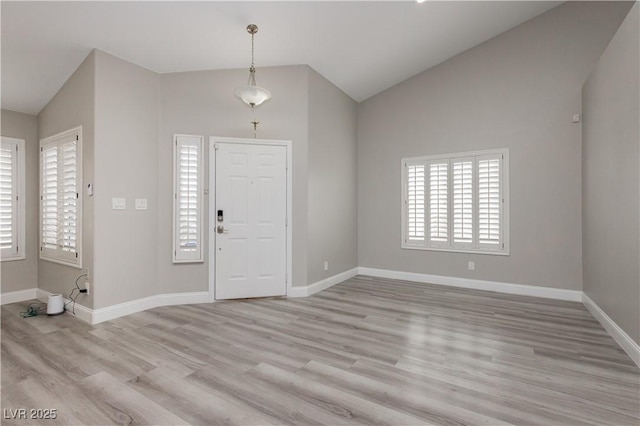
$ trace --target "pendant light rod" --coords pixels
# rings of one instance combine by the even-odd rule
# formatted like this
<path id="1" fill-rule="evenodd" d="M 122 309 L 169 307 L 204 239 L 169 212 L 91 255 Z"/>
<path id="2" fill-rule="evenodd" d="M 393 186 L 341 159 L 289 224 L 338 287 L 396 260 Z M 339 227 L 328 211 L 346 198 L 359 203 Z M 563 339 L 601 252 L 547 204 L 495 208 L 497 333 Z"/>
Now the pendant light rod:
<path id="1" fill-rule="evenodd" d="M 254 68 L 254 37 L 257 32 L 258 32 L 258 28 L 256 24 L 251 24 L 247 26 L 247 30 L 251 35 L 251 67 Z"/>

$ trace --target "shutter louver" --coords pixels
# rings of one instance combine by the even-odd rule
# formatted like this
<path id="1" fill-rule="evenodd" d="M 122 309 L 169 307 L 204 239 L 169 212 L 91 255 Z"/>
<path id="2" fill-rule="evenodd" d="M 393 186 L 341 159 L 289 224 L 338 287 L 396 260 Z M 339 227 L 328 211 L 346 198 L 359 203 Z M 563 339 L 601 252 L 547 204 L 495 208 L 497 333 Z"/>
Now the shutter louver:
<path id="1" fill-rule="evenodd" d="M 501 199 L 500 176 L 500 158 L 492 158 L 490 159 L 480 159 L 478 162 L 478 238 L 480 244 L 485 244 L 496 245 L 500 243 Z"/>
<path id="2" fill-rule="evenodd" d="M 471 244 L 473 241 L 473 161 L 453 161 L 453 239 L 454 243 L 460 243 Z"/>
<path id="3" fill-rule="evenodd" d="M 174 261 L 202 261 L 201 232 L 203 181 L 202 183 L 203 171 L 202 156 L 203 138 L 199 136 L 175 136 L 175 200 L 174 213 L 175 217 L 174 232 Z"/>
<path id="4" fill-rule="evenodd" d="M 429 168 L 430 172 L 429 181 L 429 197 L 430 225 L 429 237 L 431 241 L 438 242 L 448 242 L 448 163 L 431 163 Z"/>
<path id="5" fill-rule="evenodd" d="M 16 250 L 16 213 L 17 209 L 16 196 L 16 145 L 3 142 L 0 151 L 0 249 L 5 253 L 12 254 Z"/>
<path id="6" fill-rule="evenodd" d="M 424 240 L 425 214 L 424 208 L 425 186 L 425 169 L 424 165 L 409 165 L 407 169 L 407 222 L 408 226 L 407 231 L 409 240 L 416 240 L 420 241 Z"/>

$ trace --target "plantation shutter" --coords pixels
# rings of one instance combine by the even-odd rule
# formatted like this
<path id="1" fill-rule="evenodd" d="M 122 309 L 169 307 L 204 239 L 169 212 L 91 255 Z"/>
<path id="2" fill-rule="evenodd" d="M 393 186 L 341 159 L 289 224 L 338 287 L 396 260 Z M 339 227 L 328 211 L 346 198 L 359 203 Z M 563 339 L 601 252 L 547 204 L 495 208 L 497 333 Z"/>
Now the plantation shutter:
<path id="1" fill-rule="evenodd" d="M 452 161 L 453 201 L 453 241 L 455 246 L 462 247 L 471 247 L 473 243 L 473 229 L 474 225 L 473 216 L 473 158 L 457 159 Z"/>
<path id="2" fill-rule="evenodd" d="M 0 247 L 2 258 L 18 254 L 18 191 L 17 168 L 17 155 L 18 145 L 3 138 L 0 150 Z"/>
<path id="3" fill-rule="evenodd" d="M 407 198 L 406 202 L 407 206 L 407 232 L 408 240 L 417 241 L 423 241 L 425 234 L 425 166 L 421 164 L 419 165 L 406 165 Z"/>
<path id="4" fill-rule="evenodd" d="M 447 245 L 449 240 L 448 234 L 449 232 L 449 219 L 448 198 L 449 190 L 448 177 L 449 161 L 432 161 L 428 163 L 429 165 L 429 239 L 432 245 Z"/>
<path id="5" fill-rule="evenodd" d="M 202 215 L 203 173 L 203 137 L 197 136 L 176 135 L 174 139 L 175 147 L 174 186 L 175 190 L 174 197 L 174 262 L 198 262 L 203 260 L 202 241 Z"/>
<path id="6" fill-rule="evenodd" d="M 442 155 L 406 158 L 402 160 L 403 168 L 403 248 L 500 254 L 508 254 L 509 214 L 508 204 L 504 201 L 508 194 L 508 149 L 501 149 Z"/>
<path id="7" fill-rule="evenodd" d="M 81 243 L 81 204 L 80 200 L 81 176 L 81 165 L 80 144 L 81 128 L 76 128 L 58 135 L 45 139 L 41 143 L 40 207 L 41 211 L 40 248 L 41 258 L 78 267 L 81 267 L 80 247 Z"/>
<path id="8" fill-rule="evenodd" d="M 502 158 L 499 154 L 492 156 L 483 156 L 477 158 L 478 204 L 478 246 L 483 247 L 496 247 L 502 244 L 501 226 L 503 205 L 501 182 L 501 168 Z"/>

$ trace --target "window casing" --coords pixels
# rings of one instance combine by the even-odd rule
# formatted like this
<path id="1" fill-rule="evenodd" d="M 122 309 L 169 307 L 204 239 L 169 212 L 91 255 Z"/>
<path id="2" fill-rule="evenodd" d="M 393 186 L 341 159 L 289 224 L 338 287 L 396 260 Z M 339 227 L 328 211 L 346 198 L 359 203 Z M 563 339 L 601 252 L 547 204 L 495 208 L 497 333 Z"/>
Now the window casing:
<path id="1" fill-rule="evenodd" d="M 3 136 L 1 140 L 0 153 L 0 260 L 5 261 L 21 260 L 26 258 L 25 233 L 25 140 L 13 138 Z"/>
<path id="2" fill-rule="evenodd" d="M 203 148 L 204 136 L 174 135 L 174 204 L 173 213 L 174 217 L 173 224 L 173 263 L 203 262 L 202 237 L 203 195 L 203 168 Z"/>
<path id="3" fill-rule="evenodd" d="M 40 258 L 46 260 L 80 268 L 82 265 L 82 127 L 78 127 L 42 140 L 40 144 Z"/>
<path id="4" fill-rule="evenodd" d="M 504 255 L 509 255 L 508 149 L 493 150 L 441 155 L 406 158 L 402 159 L 402 248 L 413 249 L 451 251 Z"/>

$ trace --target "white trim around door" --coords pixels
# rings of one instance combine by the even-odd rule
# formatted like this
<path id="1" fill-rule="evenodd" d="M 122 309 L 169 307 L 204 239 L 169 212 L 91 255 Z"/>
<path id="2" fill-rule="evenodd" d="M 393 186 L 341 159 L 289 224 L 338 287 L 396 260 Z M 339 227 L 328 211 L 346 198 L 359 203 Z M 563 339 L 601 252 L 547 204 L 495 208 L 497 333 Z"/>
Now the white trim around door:
<path id="1" fill-rule="evenodd" d="M 222 137 L 212 136 L 209 139 L 209 208 L 209 218 L 207 230 L 209 238 L 209 293 L 213 302 L 215 299 L 215 236 L 213 235 L 217 219 L 215 207 L 216 195 L 215 169 L 216 159 L 216 154 L 215 143 L 283 146 L 286 150 L 286 162 L 287 166 L 286 181 L 287 190 L 286 201 L 287 222 L 286 231 L 286 289 L 287 295 L 292 294 L 292 288 L 293 264 L 292 259 L 293 209 L 292 197 L 293 191 L 292 142 L 287 140 L 276 140 Z"/>

